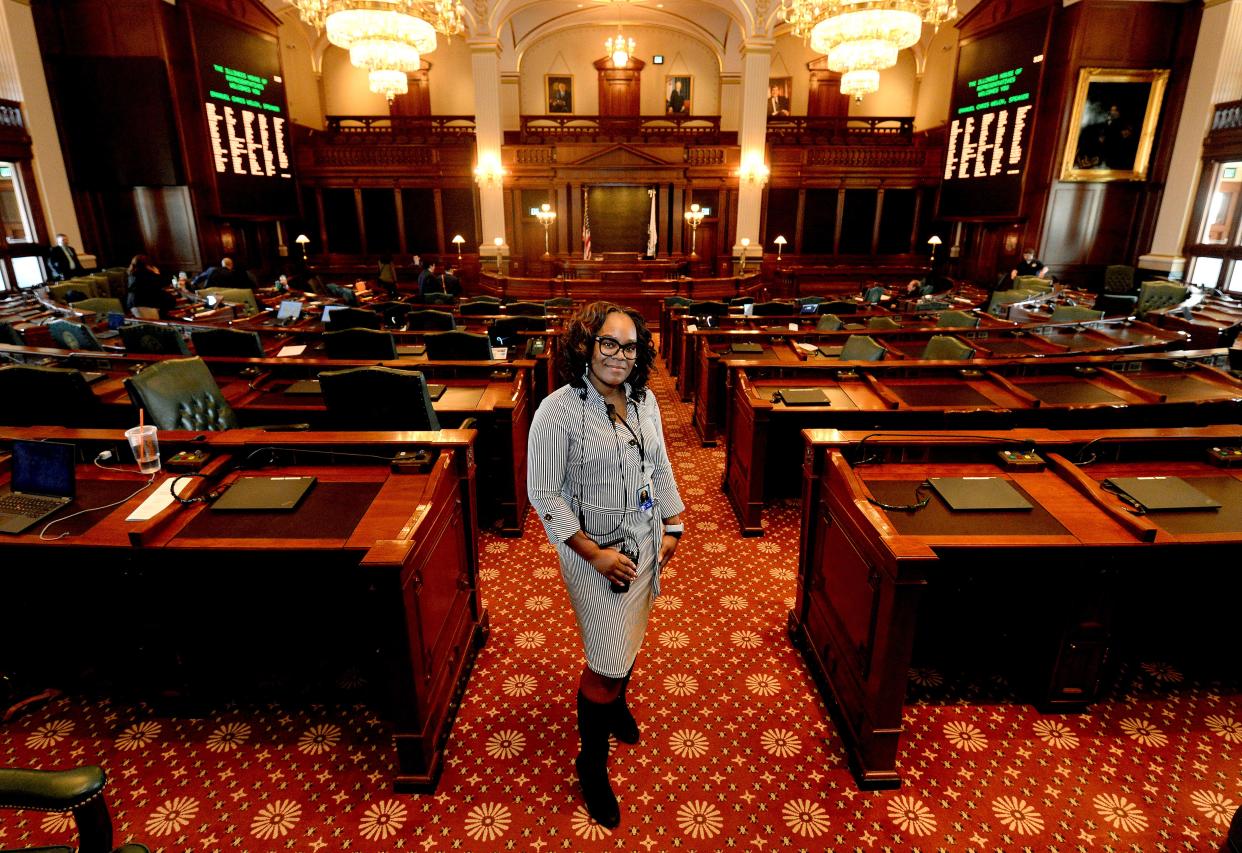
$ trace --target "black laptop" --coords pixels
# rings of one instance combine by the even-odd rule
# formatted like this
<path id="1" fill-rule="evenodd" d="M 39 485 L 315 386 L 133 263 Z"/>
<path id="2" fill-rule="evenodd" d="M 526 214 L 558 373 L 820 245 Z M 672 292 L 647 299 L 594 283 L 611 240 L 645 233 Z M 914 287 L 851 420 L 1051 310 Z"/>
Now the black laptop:
<path id="1" fill-rule="evenodd" d="M 311 476 L 247 476 L 238 478 L 210 508 L 222 511 L 291 511 L 295 509 L 317 479 Z"/>
<path id="2" fill-rule="evenodd" d="M 762 344 L 754 343 L 736 342 L 731 344 L 731 351 L 734 353 L 751 354 L 762 353 L 763 349 Z"/>
<path id="3" fill-rule="evenodd" d="M 954 511 L 1032 510 L 1032 506 L 1013 486 L 1009 480 L 999 477 L 973 477 L 941 478 L 933 477 L 927 480 L 943 501 Z"/>
<path id="4" fill-rule="evenodd" d="M 1218 510 L 1222 505 L 1181 478 L 1164 476 L 1148 476 L 1144 477 L 1120 477 L 1108 478 L 1104 482 L 1126 497 L 1129 501 L 1147 511 Z"/>
<path id="5" fill-rule="evenodd" d="M 71 443 L 15 441 L 13 445 L 11 486 L 9 492 L 0 496 L 0 533 L 19 534 L 71 502 L 75 498 L 74 447 Z"/>
<path id="6" fill-rule="evenodd" d="M 830 405 L 830 400 L 821 388 L 781 388 L 777 392 L 786 406 L 821 405 Z"/>

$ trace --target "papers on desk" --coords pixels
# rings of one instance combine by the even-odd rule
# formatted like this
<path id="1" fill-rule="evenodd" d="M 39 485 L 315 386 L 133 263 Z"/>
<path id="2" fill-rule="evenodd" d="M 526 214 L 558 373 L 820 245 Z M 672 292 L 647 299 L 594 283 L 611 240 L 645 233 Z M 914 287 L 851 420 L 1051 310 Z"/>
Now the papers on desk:
<path id="1" fill-rule="evenodd" d="M 795 322 L 789 322 L 788 325 L 788 329 L 795 332 L 799 330 L 799 324 Z"/>
<path id="2" fill-rule="evenodd" d="M 305 351 L 307 347 L 304 343 L 299 345 L 288 345 L 281 348 L 277 353 L 277 357 L 289 357 L 302 355 Z"/>
<path id="3" fill-rule="evenodd" d="M 492 360 L 506 360 L 508 357 L 508 347 L 491 347 Z"/>
<path id="4" fill-rule="evenodd" d="M 698 330 L 697 325 L 693 324 L 687 324 L 686 329 L 687 332 L 695 332 Z"/>
<path id="5" fill-rule="evenodd" d="M 142 521 L 149 520 L 173 503 L 174 499 L 168 484 L 175 478 L 167 477 L 155 487 L 155 490 L 124 520 L 129 521 Z M 183 495 L 194 481 L 194 478 L 182 478 L 177 488 L 177 495 Z"/>
<path id="6" fill-rule="evenodd" d="M 800 350 L 804 352 L 811 353 L 818 352 L 819 348 L 817 345 L 803 342 L 795 342 L 795 346 Z"/>

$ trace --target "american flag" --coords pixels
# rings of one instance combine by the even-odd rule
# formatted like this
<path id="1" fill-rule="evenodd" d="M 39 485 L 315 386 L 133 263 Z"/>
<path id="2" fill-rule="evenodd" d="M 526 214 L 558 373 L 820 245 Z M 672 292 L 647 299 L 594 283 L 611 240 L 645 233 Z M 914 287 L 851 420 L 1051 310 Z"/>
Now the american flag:
<path id="1" fill-rule="evenodd" d="M 589 214 L 589 195 L 588 191 L 584 189 L 584 212 L 582 238 L 583 242 L 583 260 L 591 260 L 591 236 Z"/>

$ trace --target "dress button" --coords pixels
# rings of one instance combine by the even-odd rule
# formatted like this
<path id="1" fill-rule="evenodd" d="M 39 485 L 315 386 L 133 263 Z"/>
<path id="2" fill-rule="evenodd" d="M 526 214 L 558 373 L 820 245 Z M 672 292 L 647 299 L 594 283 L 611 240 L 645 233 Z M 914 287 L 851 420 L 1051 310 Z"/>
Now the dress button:
<path id="1" fill-rule="evenodd" d="M 548 513 L 544 515 L 544 519 L 549 521 L 552 520 L 552 514 Z"/>

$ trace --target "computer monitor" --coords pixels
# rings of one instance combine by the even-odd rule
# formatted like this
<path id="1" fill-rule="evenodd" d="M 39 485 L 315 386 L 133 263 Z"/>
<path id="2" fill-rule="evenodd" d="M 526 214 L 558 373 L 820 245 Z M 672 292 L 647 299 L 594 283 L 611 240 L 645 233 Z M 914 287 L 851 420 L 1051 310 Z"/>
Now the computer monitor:
<path id="1" fill-rule="evenodd" d="M 208 294 L 205 298 L 206 306 L 209 308 L 215 308 L 220 302 L 220 297 L 216 294 Z"/>
<path id="2" fill-rule="evenodd" d="M 13 460 L 11 488 L 14 492 L 71 497 L 75 496 L 74 458 L 75 447 L 71 444 L 52 442 L 41 442 L 16 440 L 13 444 Z"/>
<path id="3" fill-rule="evenodd" d="M 325 305 L 322 311 L 321 320 L 322 323 L 326 324 L 330 322 L 330 318 L 332 314 L 341 309 L 347 307 L 342 305 Z"/>
<path id="4" fill-rule="evenodd" d="M 800 306 L 800 313 L 805 315 L 810 314 L 816 314 L 819 307 L 818 303 L 810 303 Z"/>
<path id="5" fill-rule="evenodd" d="M 281 301 L 279 306 L 276 318 L 279 321 L 285 323 L 292 323 L 297 321 L 301 314 L 303 305 L 300 301 L 292 300 Z"/>

